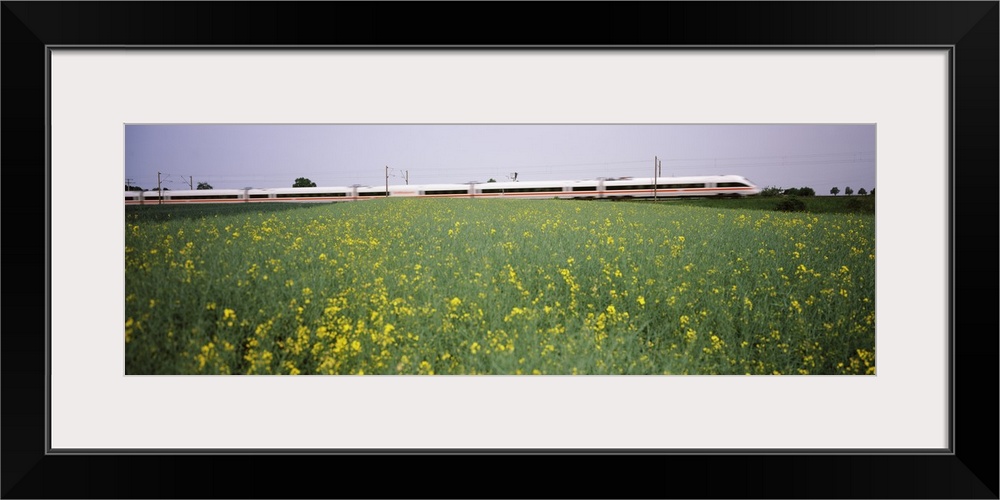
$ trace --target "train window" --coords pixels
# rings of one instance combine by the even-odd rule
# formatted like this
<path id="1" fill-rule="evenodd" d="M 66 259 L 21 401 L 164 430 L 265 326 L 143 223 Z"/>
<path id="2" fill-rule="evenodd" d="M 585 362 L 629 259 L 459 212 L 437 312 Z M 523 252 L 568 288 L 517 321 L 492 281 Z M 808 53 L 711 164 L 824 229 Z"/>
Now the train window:
<path id="1" fill-rule="evenodd" d="M 497 189 L 499 188 L 482 189 L 481 193 L 485 194 L 500 193 L 528 193 L 551 192 L 559 192 L 563 189 L 559 187 L 536 187 L 534 188 L 515 188 Z"/>
<path id="2" fill-rule="evenodd" d="M 468 190 L 459 189 L 457 190 L 431 190 L 425 191 L 424 195 L 437 195 L 460 194 L 468 194 Z"/>
<path id="3" fill-rule="evenodd" d="M 193 195 L 191 196 L 171 196 L 171 200 L 188 200 L 211 199 L 237 199 L 239 195 Z"/>
<path id="4" fill-rule="evenodd" d="M 342 197 L 347 195 L 344 193 L 280 193 L 275 196 L 278 198 L 291 198 L 314 197 Z M 258 197 L 267 197 L 267 195 L 251 195 L 251 198 Z"/>
<path id="5" fill-rule="evenodd" d="M 704 188 L 706 184 L 702 183 L 690 183 L 686 184 L 665 184 L 659 185 L 660 188 L 671 189 L 677 189 L 700 188 Z"/>
<path id="6" fill-rule="evenodd" d="M 571 191 L 596 191 L 598 187 L 594 186 L 574 186 Z"/>
<path id="7" fill-rule="evenodd" d="M 268 195 L 266 194 L 251 194 L 250 197 L 251 199 L 260 198 L 268 198 Z"/>
<path id="8" fill-rule="evenodd" d="M 738 182 L 719 182 L 721 183 L 717 183 L 717 187 L 748 187 L 746 184 Z"/>
<path id="9" fill-rule="evenodd" d="M 385 197 L 387 192 L 383 191 L 379 192 L 375 191 L 371 191 L 373 192 L 360 192 L 359 191 L 358 196 L 376 196 Z"/>
<path id="10" fill-rule="evenodd" d="M 649 189 L 653 189 L 653 185 L 626 185 L 622 186 L 607 186 L 606 189 L 609 190 L 634 190 Z"/>

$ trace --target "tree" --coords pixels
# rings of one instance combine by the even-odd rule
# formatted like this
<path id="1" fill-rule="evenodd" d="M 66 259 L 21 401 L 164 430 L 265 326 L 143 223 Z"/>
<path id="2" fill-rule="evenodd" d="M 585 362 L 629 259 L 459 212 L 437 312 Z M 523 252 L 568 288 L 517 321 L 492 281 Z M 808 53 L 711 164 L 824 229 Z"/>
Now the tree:
<path id="1" fill-rule="evenodd" d="M 852 195 L 854 192 L 852 188 L 848 186 L 845 189 L 845 194 L 848 196 Z"/>
<path id="2" fill-rule="evenodd" d="M 840 191 L 838 187 L 833 187 L 829 192 L 835 196 L 840 192 Z"/>
<path id="3" fill-rule="evenodd" d="M 497 182 L 494 178 L 490 178 L 487 182 L 488 183 L 493 183 Z"/>
<path id="4" fill-rule="evenodd" d="M 199 190 L 210 190 L 214 189 L 211 185 L 206 182 L 199 182 L 196 189 Z"/>
<path id="5" fill-rule="evenodd" d="M 863 188 L 861 188 L 858 190 L 858 194 L 862 196 L 863 196 L 867 195 L 867 191 Z"/>
<path id="6" fill-rule="evenodd" d="M 874 196 L 875 194 L 875 188 L 872 188 L 870 192 L 870 195 Z"/>
<path id="7" fill-rule="evenodd" d="M 125 186 L 125 190 L 128 191 L 144 191 L 144 189 L 138 186 L 134 186 L 126 184 Z"/>
<path id="8" fill-rule="evenodd" d="M 301 177 L 296 179 L 292 187 L 317 187 L 316 183 L 312 182 L 307 178 Z"/>

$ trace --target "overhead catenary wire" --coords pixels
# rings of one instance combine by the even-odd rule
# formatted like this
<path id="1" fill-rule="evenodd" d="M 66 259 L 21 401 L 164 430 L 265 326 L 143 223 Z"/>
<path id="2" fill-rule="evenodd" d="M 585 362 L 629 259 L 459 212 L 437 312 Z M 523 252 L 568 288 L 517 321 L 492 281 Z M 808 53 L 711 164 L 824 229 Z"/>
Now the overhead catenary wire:
<path id="1" fill-rule="evenodd" d="M 510 171 L 518 171 L 518 180 L 558 180 L 555 178 L 589 178 L 627 176 L 641 177 L 645 169 L 638 165 L 649 164 L 647 160 L 609 160 L 594 162 L 572 162 L 492 165 L 478 164 L 466 165 L 461 168 L 434 166 L 421 166 L 419 161 L 414 161 L 414 166 L 407 169 L 387 167 L 386 176 L 403 179 L 409 185 L 409 170 L 416 169 L 420 178 L 432 183 L 445 182 L 465 182 L 469 179 L 449 179 L 465 171 L 475 171 L 484 176 L 493 171 L 492 178 L 499 180 L 509 176 Z M 740 156 L 685 158 L 671 158 L 658 156 L 658 161 L 666 167 L 660 170 L 661 175 L 668 177 L 680 174 L 724 174 L 737 170 L 766 168 L 785 165 L 790 168 L 866 163 L 875 163 L 875 151 L 850 151 L 848 152 L 758 156 Z M 238 174 L 202 172 L 197 174 L 200 180 L 215 184 L 239 184 L 243 186 L 273 187 L 286 184 L 288 175 L 283 173 L 263 174 Z M 351 169 L 295 171 L 296 176 L 321 177 L 320 185 L 383 184 L 376 177 L 359 175 L 359 170 Z M 167 174 L 162 182 L 182 184 Z M 477 181 L 487 182 L 485 178 Z M 184 184 L 190 183 L 186 178 Z"/>

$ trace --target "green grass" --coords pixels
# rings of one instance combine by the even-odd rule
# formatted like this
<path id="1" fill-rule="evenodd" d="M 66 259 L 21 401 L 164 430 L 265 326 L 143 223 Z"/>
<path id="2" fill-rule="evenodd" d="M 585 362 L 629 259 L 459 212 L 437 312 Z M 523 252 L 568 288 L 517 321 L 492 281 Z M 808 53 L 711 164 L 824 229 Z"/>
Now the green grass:
<path id="1" fill-rule="evenodd" d="M 796 197 L 804 202 L 808 213 L 848 213 L 875 214 L 876 196 L 813 196 L 811 197 Z M 672 200 L 668 202 L 699 207 L 750 210 L 775 210 L 776 206 L 787 197 L 783 196 L 765 197 L 757 197 L 719 199 L 713 198 Z"/>
<path id="2" fill-rule="evenodd" d="M 126 207 L 126 372 L 130 374 L 298 373 L 359 374 L 821 374 L 874 373 L 875 334 L 874 319 L 874 216 L 861 213 L 787 213 L 737 206 L 753 200 L 711 200 L 662 203 L 625 203 L 549 200 L 389 199 L 337 204 Z"/>

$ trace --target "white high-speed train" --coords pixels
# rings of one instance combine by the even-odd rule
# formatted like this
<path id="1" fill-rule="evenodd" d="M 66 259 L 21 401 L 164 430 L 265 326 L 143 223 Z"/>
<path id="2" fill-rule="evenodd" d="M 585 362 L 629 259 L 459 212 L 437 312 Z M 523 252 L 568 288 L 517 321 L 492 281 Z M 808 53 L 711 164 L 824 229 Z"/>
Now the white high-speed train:
<path id="1" fill-rule="evenodd" d="M 625 178 L 581 180 L 410 185 L 370 186 L 254 189 L 228 189 L 165 191 L 149 191 L 125 191 L 126 205 L 151 204 L 282 202 L 330 202 L 367 200 L 388 197 L 447 198 L 612 199 L 643 199 L 685 197 L 711 197 L 722 196 L 735 197 L 757 195 L 762 189 L 740 175 L 718 175 L 713 176 L 665 177 L 656 179 L 655 186 L 653 178 Z"/>

